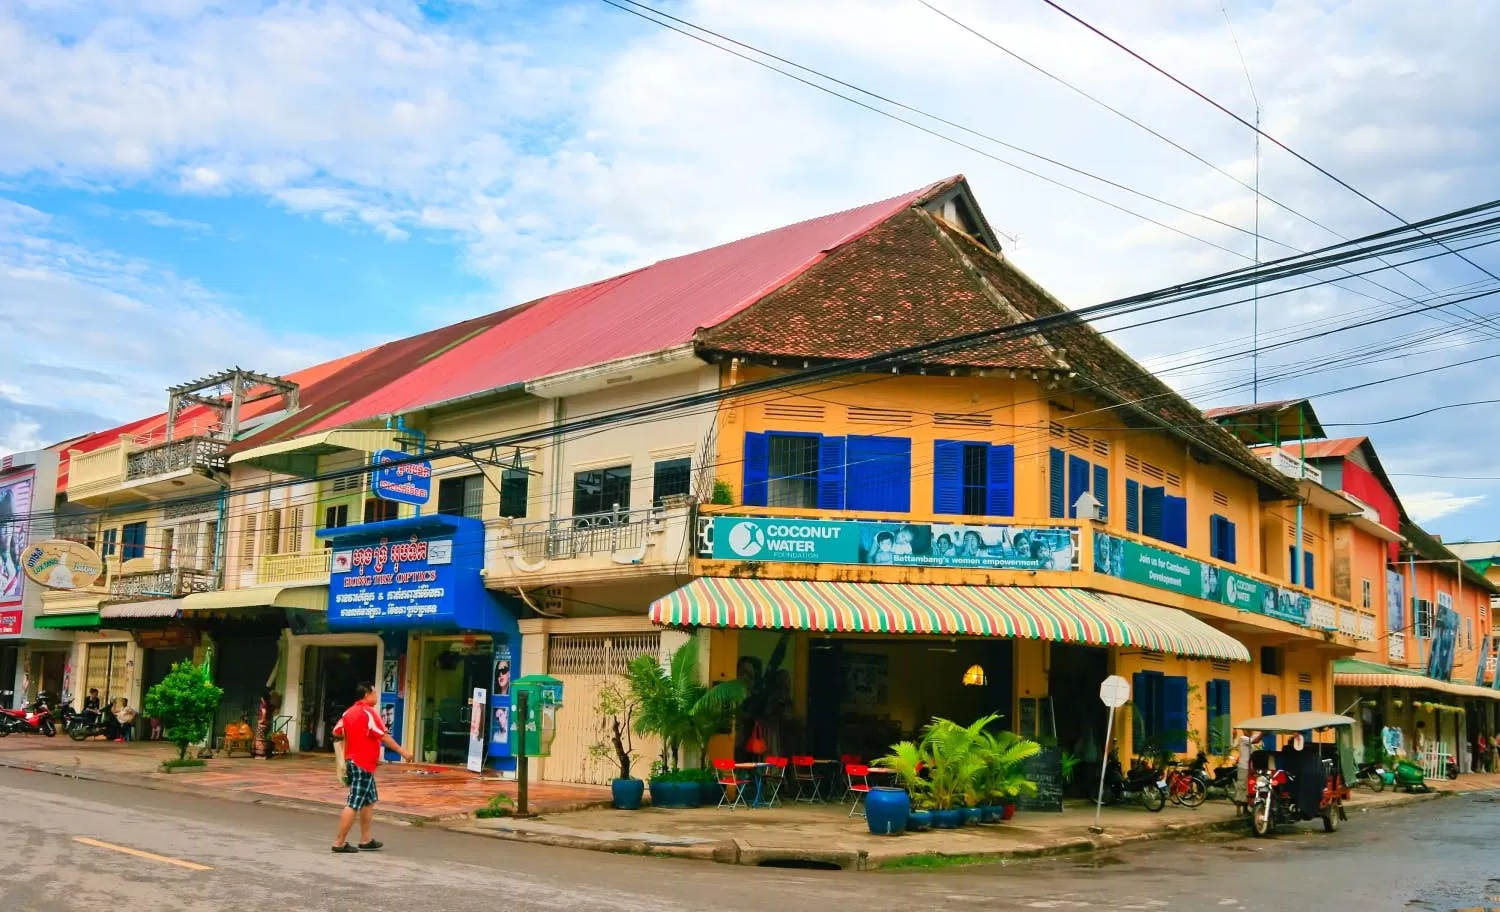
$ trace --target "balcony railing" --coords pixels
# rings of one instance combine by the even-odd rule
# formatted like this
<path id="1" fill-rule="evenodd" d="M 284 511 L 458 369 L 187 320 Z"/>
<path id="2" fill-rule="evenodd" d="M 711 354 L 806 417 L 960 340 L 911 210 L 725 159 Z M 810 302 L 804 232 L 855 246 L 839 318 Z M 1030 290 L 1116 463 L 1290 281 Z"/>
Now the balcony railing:
<path id="1" fill-rule="evenodd" d="M 312 580 L 327 581 L 331 570 L 332 551 L 327 549 L 260 556 L 255 569 L 255 585 L 281 585 Z"/>
<path id="2" fill-rule="evenodd" d="M 111 600 L 166 598 L 180 597 L 191 593 L 211 591 L 218 589 L 218 577 L 214 572 L 190 568 L 171 568 L 116 575 L 109 584 L 109 596 Z"/>
<path id="3" fill-rule="evenodd" d="M 654 524 L 659 524 L 664 513 L 660 508 L 629 512 L 615 512 L 574 517 L 553 521 L 511 525 L 512 536 L 523 558 L 532 564 L 544 560 L 566 559 L 595 554 L 605 554 L 642 548 Z"/>
<path id="4" fill-rule="evenodd" d="M 227 445 L 225 441 L 209 437 L 199 436 L 159 444 L 128 454 L 126 461 L 126 480 L 135 480 L 163 475 L 197 467 L 221 470 L 224 466 L 223 452 Z"/>
<path id="5" fill-rule="evenodd" d="M 1303 460 L 1291 455 L 1280 449 L 1274 449 L 1262 458 L 1282 474 L 1295 479 L 1305 480 L 1320 484 L 1322 480 L 1322 474 L 1320 470 Z"/>

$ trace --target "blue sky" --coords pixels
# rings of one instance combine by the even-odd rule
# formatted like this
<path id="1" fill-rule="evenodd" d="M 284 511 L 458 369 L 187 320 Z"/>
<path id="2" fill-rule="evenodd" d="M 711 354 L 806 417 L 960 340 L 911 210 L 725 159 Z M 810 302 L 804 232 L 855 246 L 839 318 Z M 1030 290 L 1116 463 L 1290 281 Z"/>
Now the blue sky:
<path id="1" fill-rule="evenodd" d="M 911 0 L 686 1 L 664 5 L 678 14 L 944 117 L 1243 229 L 1238 231 L 1121 192 L 968 135 L 962 140 L 1156 220 L 1156 225 L 847 104 L 626 15 L 601 2 L 221 2 L 190 0 L 18 0 L 0 9 L 0 318 L 12 355 L 0 361 L 0 449 L 21 449 L 122 422 L 162 407 L 165 386 L 233 364 L 279 372 L 741 235 L 905 191 L 956 172 L 967 174 L 1014 261 L 1074 307 L 1244 264 L 1255 207 L 1245 188 L 1041 76 Z M 1497 74 L 1489 46 L 1500 10 L 1470 2 L 1228 3 L 1271 131 L 1410 219 L 1500 195 L 1495 155 Z M 1256 172 L 1249 133 L 1034 1 L 933 0 L 934 4 L 1183 144 L 1241 181 Z M 1411 510 L 1447 537 L 1490 536 L 1496 434 L 1473 407 L 1370 429 Z M 1495 332 L 1415 316 L 1266 354 L 1262 398 L 1315 393 L 1473 359 L 1495 350 Z M 1249 117 L 1250 96 L 1217 0 L 1076 1 L 1076 10 Z M 1184 370 L 1180 365 L 1245 347 L 1246 307 L 1115 336 L 1203 407 L 1248 399 L 1249 358 L 1239 356 Z M 1399 298 L 1485 279 L 1465 265 L 1441 260 L 1381 283 L 1280 298 L 1260 313 L 1266 341 L 1401 306 Z M 1500 397 L 1492 368 L 1480 363 L 1318 400 L 1318 413 L 1341 433 L 1438 403 Z M 1287 156 L 1267 148 L 1259 177 L 1266 193 L 1348 237 L 1391 226 L 1391 219 Z M 1263 233 L 1306 250 L 1336 238 L 1269 202 L 1260 210 Z M 1500 312 L 1500 298 L 1470 305 L 1484 315 Z M 1486 249 L 1475 257 L 1500 272 L 1500 257 Z"/>

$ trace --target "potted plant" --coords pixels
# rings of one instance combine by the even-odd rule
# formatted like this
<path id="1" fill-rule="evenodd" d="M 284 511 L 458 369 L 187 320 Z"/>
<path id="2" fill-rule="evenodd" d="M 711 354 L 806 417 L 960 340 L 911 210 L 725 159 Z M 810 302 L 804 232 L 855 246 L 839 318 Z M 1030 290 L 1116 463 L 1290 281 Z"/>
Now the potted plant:
<path id="1" fill-rule="evenodd" d="M 706 791 L 702 784 L 712 775 L 700 767 L 707 765 L 704 746 L 709 738 L 723 727 L 744 695 L 744 686 L 736 679 L 708 687 L 699 682 L 697 641 L 690 640 L 673 654 L 665 669 L 653 656 L 640 656 L 626 668 L 630 696 L 638 707 L 632 727 L 637 734 L 658 736 L 661 741 L 661 754 L 653 764 L 650 788 L 653 807 L 697 807 Z M 685 744 L 698 748 L 700 770 L 680 768 L 681 749 Z"/>
<path id="2" fill-rule="evenodd" d="M 937 718 L 924 730 L 920 747 L 929 759 L 929 793 L 933 807 L 933 826 L 940 828 L 953 828 L 962 824 L 966 817 L 963 801 L 972 788 L 974 777 L 984 768 L 985 760 L 980 748 L 980 740 L 985 728 L 997 720 L 998 716 L 991 714 L 965 727 L 947 719 Z"/>
<path id="3" fill-rule="evenodd" d="M 611 780 L 613 806 L 618 809 L 637 810 L 641 806 L 645 785 L 643 781 L 631 775 L 634 757 L 633 722 L 638 706 L 628 689 L 612 681 L 599 691 L 595 709 L 599 722 L 600 739 L 588 748 L 590 755 L 597 763 L 612 758 L 619 774 Z"/>
<path id="4" fill-rule="evenodd" d="M 921 774 L 929 765 L 930 758 L 919 743 L 911 741 L 903 741 L 891 746 L 889 754 L 876 760 L 876 765 L 894 770 L 907 798 L 906 811 L 906 829 L 914 831 L 926 830 L 932 826 L 932 812 L 930 808 L 930 782 Z M 871 833 L 884 834 L 887 829 L 871 823 Z M 867 821 L 868 817 L 868 802 L 867 798 Z"/>
<path id="5" fill-rule="evenodd" d="M 1036 793 L 1036 784 L 1027 778 L 1022 770 L 1022 763 L 1041 752 L 1041 744 L 1009 732 L 981 733 L 979 750 L 983 758 L 982 780 L 985 788 L 984 799 L 991 809 L 990 817 L 993 821 L 996 808 L 1002 821 L 1011 819 L 1015 811 L 1015 798 Z"/>

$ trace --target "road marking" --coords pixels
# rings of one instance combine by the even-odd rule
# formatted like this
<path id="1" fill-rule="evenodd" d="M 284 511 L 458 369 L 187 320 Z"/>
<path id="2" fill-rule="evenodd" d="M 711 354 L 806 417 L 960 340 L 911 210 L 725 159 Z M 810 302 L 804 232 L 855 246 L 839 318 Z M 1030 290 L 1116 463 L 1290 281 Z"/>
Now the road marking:
<path id="1" fill-rule="evenodd" d="M 140 850 L 101 841 L 86 837 L 76 836 L 73 841 L 85 845 L 118 852 L 135 857 L 173 865 L 196 871 L 210 871 L 212 867 L 184 860 L 156 854 Z"/>

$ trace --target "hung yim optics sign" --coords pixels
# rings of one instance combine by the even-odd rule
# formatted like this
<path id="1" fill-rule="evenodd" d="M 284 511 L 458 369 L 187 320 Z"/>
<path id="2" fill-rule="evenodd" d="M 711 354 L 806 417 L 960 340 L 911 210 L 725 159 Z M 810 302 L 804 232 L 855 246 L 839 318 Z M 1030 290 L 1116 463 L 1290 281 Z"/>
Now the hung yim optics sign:
<path id="1" fill-rule="evenodd" d="M 792 562 L 983 569 L 1052 570 L 1077 570 L 1077 531 L 1072 528 L 864 521 L 838 521 L 714 516 L 710 543 L 705 543 L 705 555 L 719 560 Z"/>
<path id="2" fill-rule="evenodd" d="M 376 497 L 394 502 L 417 506 L 425 505 L 431 498 L 432 465 L 428 460 L 401 462 L 410 459 L 412 455 L 392 450 L 382 450 L 375 453 L 372 460 L 375 467 L 371 474 L 371 491 Z"/>

